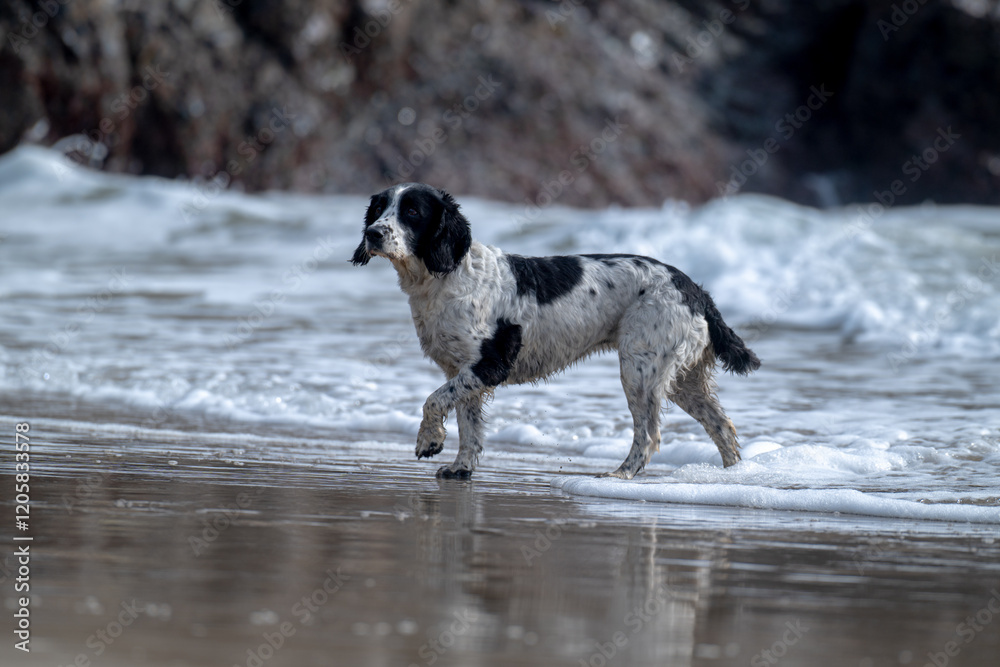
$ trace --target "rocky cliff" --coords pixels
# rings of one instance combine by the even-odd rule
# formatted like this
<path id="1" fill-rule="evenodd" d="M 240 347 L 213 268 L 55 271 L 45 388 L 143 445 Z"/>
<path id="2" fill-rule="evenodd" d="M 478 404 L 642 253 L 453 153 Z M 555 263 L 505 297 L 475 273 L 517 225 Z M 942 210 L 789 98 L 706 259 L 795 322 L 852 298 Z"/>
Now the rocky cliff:
<path id="1" fill-rule="evenodd" d="M 107 170 L 198 178 L 217 187 L 368 193 L 391 181 L 424 180 L 457 192 L 544 206 L 551 201 L 577 206 L 658 205 L 667 197 L 698 201 L 737 191 L 765 191 L 815 205 L 867 200 L 891 192 L 893 202 L 1000 202 L 1000 11 L 993 0 L 937 2 L 747 0 L 493 1 L 454 3 L 437 0 L 284 0 L 9 0 L 0 6 L 0 151 L 26 141 L 57 145 L 78 159 Z"/>

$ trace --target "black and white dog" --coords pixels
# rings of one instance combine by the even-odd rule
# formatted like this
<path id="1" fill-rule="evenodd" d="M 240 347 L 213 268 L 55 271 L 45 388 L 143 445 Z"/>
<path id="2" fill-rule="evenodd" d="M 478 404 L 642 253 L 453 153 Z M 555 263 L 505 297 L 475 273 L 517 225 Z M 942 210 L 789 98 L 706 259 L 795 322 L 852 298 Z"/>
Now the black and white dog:
<path id="1" fill-rule="evenodd" d="M 402 184 L 374 195 L 366 213 L 363 238 L 351 262 L 365 266 L 374 254 L 390 260 L 407 295 L 422 350 L 443 370 L 448 380 L 426 399 L 416 445 L 417 458 L 434 456 L 444 449 L 446 416 L 453 407 L 458 412 L 459 452 L 453 464 L 439 468 L 438 477 L 469 478 L 483 448 L 482 402 L 499 385 L 538 381 L 593 353 L 616 348 L 619 356 L 622 382 L 634 423 L 634 441 L 625 461 L 609 475 L 629 480 L 646 465 L 660 444 L 659 417 L 663 398 L 675 403 L 701 423 L 719 449 L 725 467 L 740 461 L 736 431 L 715 396 L 713 377 L 717 357 L 726 370 L 744 375 L 760 367 L 759 359 L 724 321 L 710 296 L 681 271 L 648 257 L 616 254 L 545 257 L 523 257 L 472 241 L 470 226 L 451 195 L 423 184 Z"/>

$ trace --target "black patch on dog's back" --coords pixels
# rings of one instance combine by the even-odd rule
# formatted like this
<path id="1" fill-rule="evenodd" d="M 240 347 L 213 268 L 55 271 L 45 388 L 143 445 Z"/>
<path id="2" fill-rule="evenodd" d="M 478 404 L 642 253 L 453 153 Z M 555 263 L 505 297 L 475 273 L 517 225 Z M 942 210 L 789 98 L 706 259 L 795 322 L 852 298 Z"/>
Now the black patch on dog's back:
<path id="1" fill-rule="evenodd" d="M 590 254 L 588 255 L 581 255 L 584 257 L 589 259 L 593 259 L 601 262 L 607 266 L 615 266 L 617 263 L 617 259 L 622 256 L 616 255 L 608 255 Z"/>
<path id="2" fill-rule="evenodd" d="M 497 328 L 492 338 L 483 340 L 480 349 L 480 358 L 472 368 L 474 375 L 482 381 L 485 386 L 494 387 L 503 383 L 509 375 L 522 345 L 520 325 L 514 324 L 505 319 L 499 319 L 497 323 Z"/>
<path id="3" fill-rule="evenodd" d="M 583 274 L 582 263 L 577 256 L 525 257 L 507 253 L 506 259 L 515 278 L 518 296 L 523 296 L 530 293 L 534 294 L 539 304 L 544 305 L 550 303 L 572 291 L 581 281 Z"/>
<path id="4" fill-rule="evenodd" d="M 653 258 L 631 254 L 626 254 L 616 253 L 614 254 L 585 254 L 580 256 L 589 259 L 599 261 L 608 266 L 614 266 L 618 264 L 618 260 L 632 260 L 636 266 L 641 266 L 646 263 L 658 264 L 667 266 Z"/>

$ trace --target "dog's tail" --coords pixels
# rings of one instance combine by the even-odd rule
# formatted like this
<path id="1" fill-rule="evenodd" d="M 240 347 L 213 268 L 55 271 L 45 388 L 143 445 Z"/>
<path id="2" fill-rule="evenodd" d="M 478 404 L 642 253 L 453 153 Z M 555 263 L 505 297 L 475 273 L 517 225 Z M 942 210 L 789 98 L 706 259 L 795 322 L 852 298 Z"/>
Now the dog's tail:
<path id="1" fill-rule="evenodd" d="M 705 292 L 704 315 L 707 321 L 710 339 L 716 357 L 721 360 L 725 371 L 745 375 L 760 368 L 761 362 L 754 352 L 748 348 L 742 338 L 731 329 L 725 322 L 710 296 Z"/>
<path id="2" fill-rule="evenodd" d="M 673 267 L 668 266 L 674 287 L 680 292 L 683 301 L 693 313 L 701 313 L 706 318 L 711 343 L 716 358 L 722 361 L 724 370 L 742 375 L 746 375 L 760 367 L 761 362 L 754 352 L 748 348 L 743 340 L 725 323 L 712 298 L 706 291 L 691 280 L 687 275 Z"/>

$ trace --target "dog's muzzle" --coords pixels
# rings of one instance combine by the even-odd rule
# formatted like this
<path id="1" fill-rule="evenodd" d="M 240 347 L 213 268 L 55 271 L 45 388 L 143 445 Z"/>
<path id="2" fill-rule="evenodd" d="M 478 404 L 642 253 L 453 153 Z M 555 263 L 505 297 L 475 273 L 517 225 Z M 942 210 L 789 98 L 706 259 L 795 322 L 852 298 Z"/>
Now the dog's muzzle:
<path id="1" fill-rule="evenodd" d="M 364 234 L 368 250 L 371 251 L 377 251 L 381 249 L 382 242 L 385 236 L 385 229 L 376 226 L 372 226 L 367 229 Z"/>

